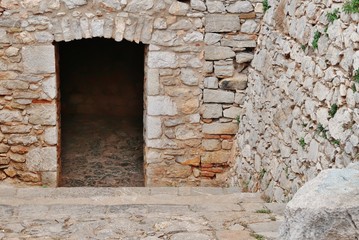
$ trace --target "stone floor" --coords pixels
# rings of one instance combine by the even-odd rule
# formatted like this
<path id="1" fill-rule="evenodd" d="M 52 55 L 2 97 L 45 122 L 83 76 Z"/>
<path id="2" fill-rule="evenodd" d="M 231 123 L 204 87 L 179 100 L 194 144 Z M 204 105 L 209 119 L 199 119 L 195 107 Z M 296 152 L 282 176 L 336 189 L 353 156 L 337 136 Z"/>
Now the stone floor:
<path id="1" fill-rule="evenodd" d="M 62 120 L 62 153 L 61 151 L 62 163 L 61 186 L 68 187 L 79 187 L 83 186 L 96 187 L 117 187 L 121 186 L 134 187 L 144 186 L 143 159 L 143 149 L 142 120 L 105 117 L 87 116 L 65 116 Z"/>
<path id="2" fill-rule="evenodd" d="M 278 235 L 278 227 L 283 218 L 284 204 L 266 203 L 261 199 L 259 194 L 247 193 L 241 193 L 235 188 L 224 189 L 220 188 L 21 188 L 8 188 L 0 186 L 0 239 L 114 239 L 135 240 L 139 239 L 148 240 L 227 240 L 276 239 Z"/>

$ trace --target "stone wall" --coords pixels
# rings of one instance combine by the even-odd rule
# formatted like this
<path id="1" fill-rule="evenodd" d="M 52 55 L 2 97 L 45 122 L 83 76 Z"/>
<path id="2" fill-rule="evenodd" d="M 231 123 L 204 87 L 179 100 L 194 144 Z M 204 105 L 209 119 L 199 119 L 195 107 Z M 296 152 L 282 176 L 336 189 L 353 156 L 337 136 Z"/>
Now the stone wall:
<path id="1" fill-rule="evenodd" d="M 240 186 L 246 191 L 263 191 L 268 198 L 278 201 L 285 201 L 291 198 L 300 186 L 317 175 L 322 169 L 346 167 L 350 162 L 359 161 L 359 83 L 354 81 L 355 72 L 359 70 L 359 14 L 347 14 L 342 11 L 343 1 L 325 1 L 269 0 L 270 7 L 265 14 L 261 29 L 258 47 L 251 65 L 248 86 L 246 93 L 238 138 L 239 155 L 232 173 L 231 184 Z M 328 22 L 327 13 L 331 13 L 333 22 Z M 340 9 L 337 15 L 334 9 Z"/>
<path id="2" fill-rule="evenodd" d="M 0 121 L 1 125 L 0 144 L 0 180 L 12 183 L 42 184 L 56 186 L 61 159 L 58 132 L 59 126 L 58 85 L 61 80 L 56 77 L 56 68 L 54 42 L 100 37 L 111 38 L 117 41 L 126 40 L 148 44 L 145 59 L 145 111 L 144 115 L 145 129 L 145 154 L 146 184 L 151 186 L 180 185 L 203 185 L 220 186 L 224 185 L 229 167 L 233 140 L 238 128 L 237 119 L 243 99 L 246 85 L 247 63 L 252 59 L 263 5 L 256 1 L 212 1 L 192 0 L 189 4 L 172 0 L 3 0 L 0 4 Z"/>

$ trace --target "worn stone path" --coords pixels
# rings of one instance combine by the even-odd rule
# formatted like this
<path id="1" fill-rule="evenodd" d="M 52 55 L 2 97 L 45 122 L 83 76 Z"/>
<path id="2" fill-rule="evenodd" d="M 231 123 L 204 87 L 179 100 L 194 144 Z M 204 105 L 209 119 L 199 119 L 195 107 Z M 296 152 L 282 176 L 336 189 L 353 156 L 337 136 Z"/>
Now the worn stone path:
<path id="1" fill-rule="evenodd" d="M 261 199 L 259 194 L 249 193 L 241 193 L 235 188 L 224 189 L 220 188 L 64 188 L 23 188 L 19 189 L 0 187 L 0 239 L 119 239 L 134 240 L 138 239 L 153 240 L 163 239 L 178 240 L 207 240 L 276 239 L 279 225 L 282 220 L 284 204 L 266 203 Z"/>
<path id="2" fill-rule="evenodd" d="M 62 159 L 61 186 L 68 187 L 118 187 L 122 186 L 133 187 L 140 187 L 144 186 L 143 158 L 143 142 L 141 118 L 139 122 L 134 119 L 129 119 L 82 115 L 77 116 L 67 117 L 62 122 L 62 151 L 61 155 Z"/>

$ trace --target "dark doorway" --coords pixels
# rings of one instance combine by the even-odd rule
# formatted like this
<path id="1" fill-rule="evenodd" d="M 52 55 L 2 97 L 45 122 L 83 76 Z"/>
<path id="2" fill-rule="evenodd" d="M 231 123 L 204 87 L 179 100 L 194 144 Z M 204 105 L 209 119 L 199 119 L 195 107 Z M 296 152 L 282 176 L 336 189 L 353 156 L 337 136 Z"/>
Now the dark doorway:
<path id="1" fill-rule="evenodd" d="M 61 143 L 61 161 L 60 186 L 69 187 L 91 186 L 93 187 L 144 186 L 143 161 L 143 93 L 144 65 L 144 45 L 127 42 L 117 42 L 113 40 L 98 38 L 92 39 L 57 43 L 58 63 L 60 89 Z"/>

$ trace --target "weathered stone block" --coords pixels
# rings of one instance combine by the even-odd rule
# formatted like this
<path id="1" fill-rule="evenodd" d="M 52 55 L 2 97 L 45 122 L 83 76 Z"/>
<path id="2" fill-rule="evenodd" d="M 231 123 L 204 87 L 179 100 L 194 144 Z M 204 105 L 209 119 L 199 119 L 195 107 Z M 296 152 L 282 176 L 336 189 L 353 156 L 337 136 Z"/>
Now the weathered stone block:
<path id="1" fill-rule="evenodd" d="M 214 69 L 215 75 L 220 78 L 227 77 L 232 77 L 234 73 L 234 68 L 233 64 L 229 65 L 219 65 L 215 64 Z"/>
<path id="2" fill-rule="evenodd" d="M 147 94 L 150 95 L 158 95 L 160 91 L 160 85 L 159 74 L 159 70 L 157 69 L 148 69 L 147 71 L 146 86 Z"/>
<path id="3" fill-rule="evenodd" d="M 12 110 L 2 109 L 0 112 L 0 123 L 13 122 L 18 122 L 23 120 L 23 118 L 20 111 Z"/>
<path id="4" fill-rule="evenodd" d="M 52 104 L 33 104 L 27 111 L 29 115 L 29 122 L 33 124 L 46 125 L 50 125 L 54 126 L 56 125 L 56 121 L 57 113 L 56 105 Z"/>
<path id="5" fill-rule="evenodd" d="M 228 47 L 216 46 L 206 46 L 205 49 L 205 59 L 208 60 L 222 60 L 234 57 L 235 55 L 235 53 L 232 49 Z"/>
<path id="6" fill-rule="evenodd" d="M 201 161 L 202 164 L 220 164 L 227 163 L 230 158 L 230 153 L 229 151 L 225 151 L 221 150 L 222 151 L 209 152 L 202 156 Z"/>
<path id="7" fill-rule="evenodd" d="M 182 164 L 182 165 L 199 166 L 200 164 L 201 159 L 200 156 L 193 156 L 189 157 L 183 156 L 177 156 L 176 158 L 176 162 Z"/>
<path id="8" fill-rule="evenodd" d="M 204 124 L 202 128 L 202 132 L 206 134 L 228 134 L 233 135 L 237 133 L 238 131 L 238 125 L 239 124 L 230 122 L 228 123 L 224 123 L 214 122 L 216 123 Z"/>
<path id="9" fill-rule="evenodd" d="M 189 5 L 185 3 L 177 1 L 176 1 L 172 3 L 169 9 L 169 13 L 178 16 L 182 16 L 186 15 L 189 9 Z"/>
<path id="10" fill-rule="evenodd" d="M 218 78 L 214 77 L 206 77 L 204 80 L 204 86 L 205 88 L 216 89 L 218 88 Z"/>
<path id="11" fill-rule="evenodd" d="M 249 62 L 254 58 L 254 54 L 252 53 L 248 53 L 243 52 L 236 54 L 236 62 L 240 64 L 243 63 Z"/>
<path id="12" fill-rule="evenodd" d="M 148 66 L 151 68 L 176 68 L 177 66 L 176 56 L 175 53 L 171 52 L 158 52 L 150 51 L 148 54 Z"/>
<path id="13" fill-rule="evenodd" d="M 203 106 L 203 110 L 202 114 L 203 118 L 218 118 L 222 117 L 222 105 L 218 104 L 204 104 Z"/>
<path id="14" fill-rule="evenodd" d="M 25 145 L 23 146 L 28 146 L 38 141 L 37 137 L 36 136 L 32 136 L 21 134 L 13 134 L 9 136 L 8 143 L 12 145 L 16 144 Z"/>
<path id="15" fill-rule="evenodd" d="M 220 150 L 221 148 L 221 141 L 217 139 L 203 139 L 202 144 L 202 146 L 205 150 L 210 151 Z"/>
<path id="16" fill-rule="evenodd" d="M 318 176 L 304 185 L 294 196 L 292 200 L 288 203 L 285 212 L 285 221 L 280 230 L 280 239 L 288 240 L 311 239 L 321 240 L 332 239 L 351 239 L 358 235 L 358 230 L 359 220 L 358 216 L 359 212 L 359 166 L 357 163 L 352 165 L 352 168 L 342 169 L 331 169 L 320 172 Z"/>
<path id="17" fill-rule="evenodd" d="M 162 134 L 162 129 L 161 124 L 162 126 L 161 120 L 159 117 L 155 117 L 147 116 L 146 121 L 146 128 L 147 138 L 150 139 L 159 138 Z"/>
<path id="18" fill-rule="evenodd" d="M 27 168 L 31 171 L 57 171 L 57 152 L 56 147 L 45 147 L 41 148 L 35 148 L 29 151 L 26 155 L 26 164 Z"/>
<path id="19" fill-rule="evenodd" d="M 55 127 L 49 127 L 51 128 L 47 128 L 44 132 L 44 140 L 47 144 L 52 145 L 56 145 L 58 142 L 58 129 Z"/>
<path id="20" fill-rule="evenodd" d="M 64 2 L 66 6 L 70 9 L 77 8 L 75 7 L 81 6 L 87 4 L 87 0 L 60 0 Z"/>
<path id="21" fill-rule="evenodd" d="M 157 116 L 162 115 L 168 115 L 172 116 L 177 114 L 177 106 L 176 104 L 170 97 L 166 96 L 148 96 L 147 100 L 147 104 L 148 108 L 147 110 L 149 115 Z"/>
<path id="22" fill-rule="evenodd" d="M 228 78 L 224 79 L 219 83 L 219 87 L 224 90 L 243 90 L 247 88 L 247 84 L 248 80 L 247 75 L 243 74 L 239 74 L 236 78 Z"/>
<path id="23" fill-rule="evenodd" d="M 184 140 L 191 139 L 197 139 L 201 138 L 201 135 L 198 127 L 182 125 L 181 125 L 177 127 L 176 127 L 175 131 L 176 139 Z"/>
<path id="24" fill-rule="evenodd" d="M 21 125 L 7 126 L 3 125 L 5 126 L 1 126 L 1 129 L 2 133 L 29 133 L 31 131 L 32 127 L 33 126 L 25 125 Z"/>
<path id="25" fill-rule="evenodd" d="M 229 118 L 235 119 L 236 118 L 240 115 L 240 108 L 238 107 L 231 107 L 229 108 L 224 110 L 223 112 L 223 116 Z"/>
<path id="26" fill-rule="evenodd" d="M 208 32 L 229 32 L 236 31 L 240 30 L 240 20 L 238 16 L 236 15 L 228 15 L 214 14 L 210 14 L 205 17 L 205 31 Z"/>
<path id="27" fill-rule="evenodd" d="M 54 46 L 52 45 L 48 45 L 44 46 L 26 46 L 22 48 L 22 54 L 24 67 L 24 71 L 30 73 L 54 73 L 55 71 L 55 53 Z"/>
<path id="28" fill-rule="evenodd" d="M 128 4 L 125 9 L 125 11 L 130 12 L 135 12 L 135 13 L 147 11 L 151 9 L 154 5 L 154 1 L 152 0 L 131 0 Z"/>
<path id="29" fill-rule="evenodd" d="M 221 45 L 224 46 L 237 48 L 241 49 L 242 48 L 255 48 L 256 46 L 256 41 L 252 40 L 238 40 L 222 39 L 221 41 Z"/>
<path id="30" fill-rule="evenodd" d="M 247 1 L 237 1 L 233 4 L 230 4 L 230 5 L 226 7 L 227 11 L 231 13 L 247 13 L 253 11 L 254 9 L 251 2 Z"/>
<path id="31" fill-rule="evenodd" d="M 233 103 L 234 101 L 234 93 L 232 92 L 220 90 L 204 89 L 203 94 L 203 98 L 205 103 Z"/>
<path id="32" fill-rule="evenodd" d="M 183 83 L 187 85 L 198 85 L 199 78 L 194 70 L 190 69 L 181 69 L 181 76 L 180 76 Z"/>
<path id="33" fill-rule="evenodd" d="M 49 98 L 54 99 L 57 95 L 57 88 L 56 79 L 54 76 L 42 81 L 42 87 L 44 92 Z"/>

